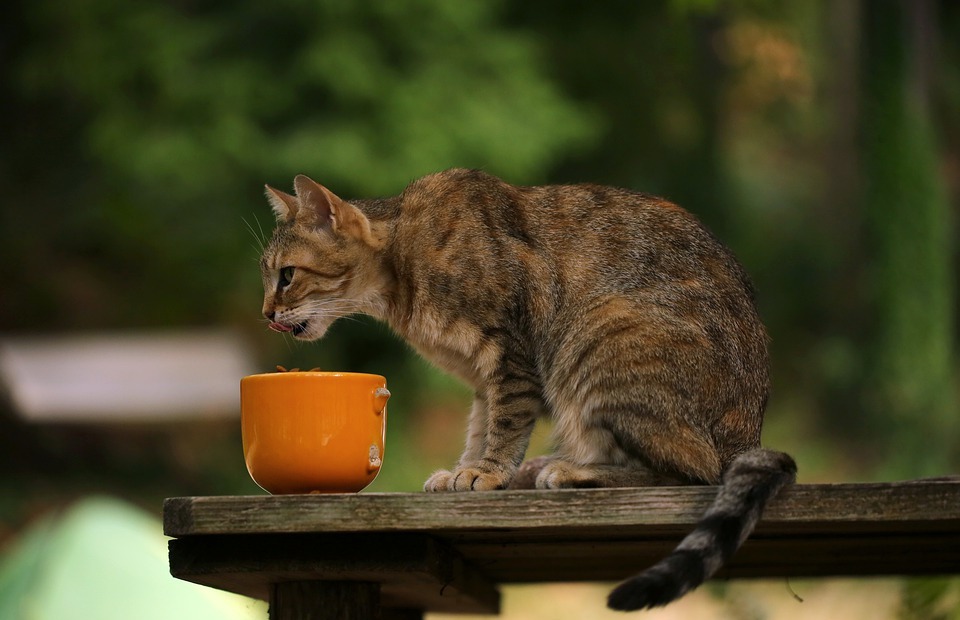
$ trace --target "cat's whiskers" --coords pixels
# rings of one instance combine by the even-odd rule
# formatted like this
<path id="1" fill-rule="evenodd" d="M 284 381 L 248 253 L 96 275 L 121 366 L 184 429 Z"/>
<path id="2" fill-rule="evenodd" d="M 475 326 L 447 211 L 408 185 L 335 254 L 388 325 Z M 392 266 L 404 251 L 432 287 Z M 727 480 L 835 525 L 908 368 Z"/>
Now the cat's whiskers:
<path id="1" fill-rule="evenodd" d="M 345 307 L 358 306 L 363 305 L 359 301 L 348 299 L 310 299 L 303 305 L 318 307 L 328 306 L 337 307 Z"/>
<path id="2" fill-rule="evenodd" d="M 364 307 L 362 303 L 353 300 L 341 299 L 316 299 L 312 300 L 308 300 L 297 309 L 304 311 L 309 315 L 315 316 L 319 315 L 327 317 L 334 316 L 337 318 L 352 318 L 348 316 L 363 311 Z"/>
<path id="3" fill-rule="evenodd" d="M 259 233 L 259 239 L 261 248 L 265 246 L 267 237 L 257 216 L 254 212 L 253 216 L 258 228 Z"/>
<path id="4" fill-rule="evenodd" d="M 241 218 L 250 233 L 256 242 L 254 249 L 257 250 L 259 256 L 263 254 L 265 246 L 265 239 L 262 228 L 259 223 L 259 220 L 256 220 L 256 216 L 254 215 L 256 221 L 259 229 L 259 235 L 250 223 L 245 218 Z"/>

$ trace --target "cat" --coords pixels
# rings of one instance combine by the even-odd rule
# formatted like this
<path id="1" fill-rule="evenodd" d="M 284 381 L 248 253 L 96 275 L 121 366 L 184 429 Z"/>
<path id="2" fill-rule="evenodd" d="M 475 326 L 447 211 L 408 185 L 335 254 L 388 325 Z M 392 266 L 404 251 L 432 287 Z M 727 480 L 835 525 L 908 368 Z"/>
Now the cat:
<path id="1" fill-rule="evenodd" d="M 397 197 L 346 201 L 304 175 L 295 177 L 295 196 L 267 186 L 266 194 L 279 222 L 260 260 L 265 293 L 262 311 L 271 328 L 305 341 L 320 339 L 337 318 L 361 312 L 383 321 L 433 363 L 460 378 L 475 391 L 464 451 L 455 469 L 435 472 L 425 483 L 425 491 L 483 491 L 508 488 L 616 487 L 673 484 L 721 484 L 717 498 L 694 530 L 661 562 L 617 587 L 607 599 L 611 608 L 629 610 L 664 605 L 709 579 L 752 532 L 766 503 L 795 478 L 796 466 L 790 455 L 760 448 L 760 430 L 769 390 L 767 336 L 755 306 L 752 284 L 734 256 L 691 214 L 661 197 L 598 185 L 520 187 L 478 170 L 452 169 L 415 180 Z M 553 419 L 557 455 L 523 461 L 534 422 L 544 415 Z"/>

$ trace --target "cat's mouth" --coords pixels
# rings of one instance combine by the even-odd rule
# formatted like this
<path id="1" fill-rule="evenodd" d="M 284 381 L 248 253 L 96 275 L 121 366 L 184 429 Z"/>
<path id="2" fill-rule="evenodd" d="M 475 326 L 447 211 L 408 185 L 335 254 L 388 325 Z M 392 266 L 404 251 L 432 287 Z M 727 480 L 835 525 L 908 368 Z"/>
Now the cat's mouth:
<path id="1" fill-rule="evenodd" d="M 287 325 L 279 322 L 271 322 L 268 327 L 275 332 L 284 333 L 290 333 L 295 337 L 304 333 L 307 328 L 306 322 L 302 322 L 291 325 Z"/>

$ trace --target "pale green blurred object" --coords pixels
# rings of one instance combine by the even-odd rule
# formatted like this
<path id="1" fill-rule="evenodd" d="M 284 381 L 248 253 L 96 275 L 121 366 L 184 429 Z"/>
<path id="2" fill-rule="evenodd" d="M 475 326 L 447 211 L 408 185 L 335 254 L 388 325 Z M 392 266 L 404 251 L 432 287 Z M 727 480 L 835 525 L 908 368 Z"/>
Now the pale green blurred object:
<path id="1" fill-rule="evenodd" d="M 159 521 L 133 507 L 114 499 L 95 497 L 80 501 L 61 513 L 49 516 L 28 529 L 0 558 L 0 618 L 7 620 L 88 620 L 167 619 L 266 618 L 267 610 L 264 603 L 181 581 L 169 576 L 165 538 Z"/>

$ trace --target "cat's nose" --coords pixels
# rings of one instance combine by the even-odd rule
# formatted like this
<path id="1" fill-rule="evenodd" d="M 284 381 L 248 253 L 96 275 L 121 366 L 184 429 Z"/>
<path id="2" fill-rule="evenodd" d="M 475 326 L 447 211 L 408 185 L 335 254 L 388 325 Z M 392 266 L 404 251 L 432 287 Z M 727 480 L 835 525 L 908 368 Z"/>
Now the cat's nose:
<path id="1" fill-rule="evenodd" d="M 272 322 L 274 321 L 275 315 L 275 311 L 270 311 L 268 312 L 264 312 L 264 314 L 265 318 L 266 318 Z"/>

